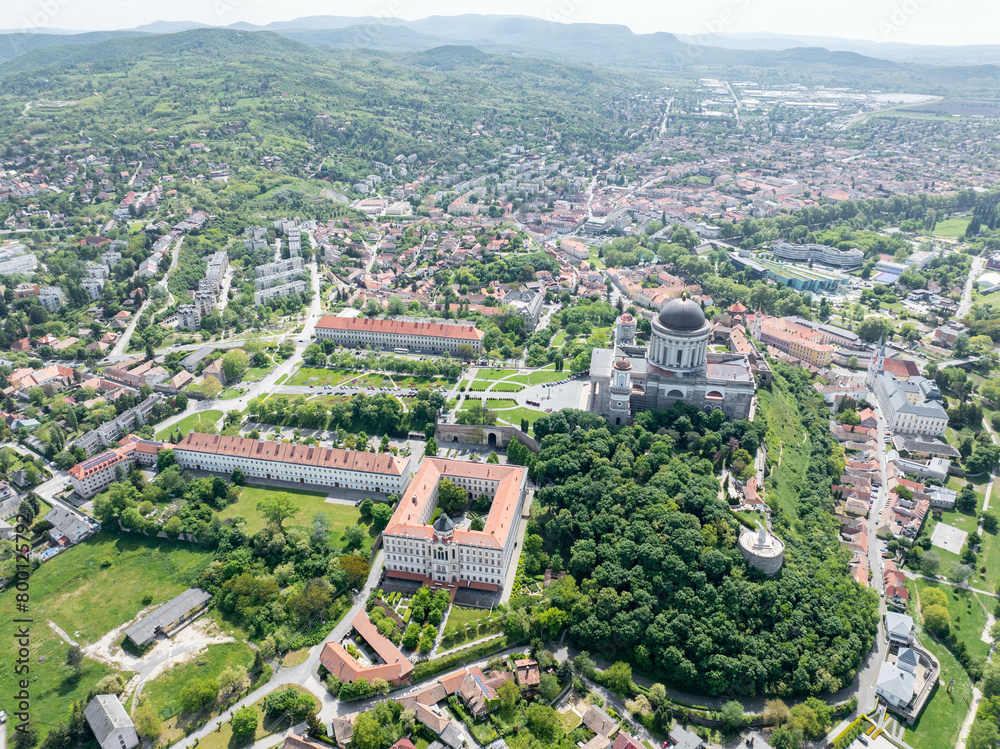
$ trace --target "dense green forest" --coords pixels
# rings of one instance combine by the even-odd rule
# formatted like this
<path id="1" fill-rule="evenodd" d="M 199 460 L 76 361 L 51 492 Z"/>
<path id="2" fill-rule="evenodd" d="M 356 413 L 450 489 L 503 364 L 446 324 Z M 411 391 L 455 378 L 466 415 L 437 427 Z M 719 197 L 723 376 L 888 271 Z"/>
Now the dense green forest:
<path id="1" fill-rule="evenodd" d="M 736 547 L 739 524 L 720 495 L 716 469 L 745 451 L 753 456 L 768 430 L 764 412 L 753 421 L 724 422 L 719 411 L 711 416 L 685 405 L 637 416 L 635 425 L 612 433 L 598 416 L 569 410 L 540 418 L 534 425 L 543 445 L 538 459 L 526 458 L 543 487 L 536 496 L 544 511 L 529 532 L 539 535 L 538 551 L 551 566 L 565 565 L 576 581 L 552 600 L 563 611 L 575 644 L 613 659 L 628 659 L 645 672 L 687 690 L 712 694 L 817 694 L 836 691 L 851 682 L 876 633 L 878 614 L 874 593 L 858 586 L 847 574 L 847 553 L 839 547 L 829 488 L 838 466 L 823 405 L 803 372 L 777 363 L 774 386 L 797 423 L 785 426 L 807 434 L 801 459 L 787 485 L 778 490 L 778 472 L 773 475 L 775 532 L 787 543 L 784 569 L 771 580 L 746 566 Z"/>

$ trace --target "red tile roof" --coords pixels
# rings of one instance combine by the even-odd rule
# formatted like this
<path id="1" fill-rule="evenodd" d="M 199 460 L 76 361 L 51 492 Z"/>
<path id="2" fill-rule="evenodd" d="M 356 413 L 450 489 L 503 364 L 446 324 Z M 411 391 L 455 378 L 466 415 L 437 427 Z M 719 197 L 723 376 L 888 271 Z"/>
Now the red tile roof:
<path id="1" fill-rule="evenodd" d="M 404 335 L 415 335 L 438 338 L 447 338 L 474 341 L 482 341 L 484 332 L 473 326 L 441 323 L 419 322 L 404 320 L 349 318 L 328 316 L 317 322 L 316 328 L 354 332 L 365 332 Z"/>
<path id="2" fill-rule="evenodd" d="M 388 475 L 403 475 L 409 462 L 388 454 L 384 454 L 279 443 L 240 437 L 190 433 L 174 446 L 174 450 L 242 457 L 254 459 Z"/>
<path id="3" fill-rule="evenodd" d="M 441 479 L 453 476 L 474 479 L 497 481 L 498 485 L 483 531 L 474 531 L 462 528 L 454 530 L 454 543 L 476 545 L 498 549 L 503 548 L 508 535 L 516 525 L 515 515 L 526 470 L 521 466 L 507 465 L 483 464 L 434 458 L 424 460 L 398 505 L 385 531 L 384 535 L 405 535 L 411 537 L 431 538 L 433 533 L 431 525 L 420 522 L 423 511 Z"/>

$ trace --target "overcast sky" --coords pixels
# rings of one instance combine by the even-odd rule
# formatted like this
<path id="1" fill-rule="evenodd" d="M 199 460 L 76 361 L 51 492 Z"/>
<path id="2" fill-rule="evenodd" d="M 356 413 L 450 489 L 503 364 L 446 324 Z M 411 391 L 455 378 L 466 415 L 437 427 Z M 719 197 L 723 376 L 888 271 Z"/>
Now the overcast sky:
<path id="1" fill-rule="evenodd" d="M 386 15 L 412 20 L 432 15 L 452 15 L 466 13 L 496 13 L 529 15 L 565 22 L 617 23 L 626 25 L 638 33 L 665 31 L 686 34 L 757 32 L 812 35 L 922 44 L 1000 44 L 1000 4 L 993 0 L 757 0 L 511 0 L 475 3 L 447 0 L 249 0 L 0 0 L 0 28 L 10 29 L 46 27 L 79 30 L 129 28 L 157 21 L 196 21 L 213 25 L 226 25 L 239 21 L 261 24 L 312 15 Z"/>

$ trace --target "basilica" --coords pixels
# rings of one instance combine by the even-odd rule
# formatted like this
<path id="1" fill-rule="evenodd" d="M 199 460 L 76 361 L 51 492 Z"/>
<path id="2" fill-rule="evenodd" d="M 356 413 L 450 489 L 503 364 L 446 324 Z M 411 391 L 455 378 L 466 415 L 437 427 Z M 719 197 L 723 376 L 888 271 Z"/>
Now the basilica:
<path id="1" fill-rule="evenodd" d="M 636 320 L 628 313 L 621 315 L 616 324 L 614 347 L 593 350 L 590 368 L 589 410 L 602 415 L 613 425 L 629 424 L 636 413 L 653 409 L 667 408 L 680 401 L 708 411 L 720 408 L 729 419 L 750 418 L 756 386 L 750 362 L 746 354 L 709 352 L 712 328 L 699 304 L 688 298 L 677 298 L 667 301 L 651 323 L 652 333 L 648 346 L 636 345 Z"/>

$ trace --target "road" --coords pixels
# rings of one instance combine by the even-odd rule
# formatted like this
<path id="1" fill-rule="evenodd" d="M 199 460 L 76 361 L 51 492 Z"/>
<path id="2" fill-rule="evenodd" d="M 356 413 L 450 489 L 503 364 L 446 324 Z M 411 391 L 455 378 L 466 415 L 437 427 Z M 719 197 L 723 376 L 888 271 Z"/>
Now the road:
<path id="1" fill-rule="evenodd" d="M 33 492 L 54 507 L 60 507 L 81 519 L 88 520 L 88 516 L 66 501 L 55 495 L 60 492 L 70 483 L 69 475 L 64 471 L 49 465 L 48 469 L 53 473 L 52 478 L 33 488 Z M 8 447 L 33 460 L 40 456 L 18 443 L 6 442 L 1 446 Z"/>
<path id="2" fill-rule="evenodd" d="M 156 425 L 157 432 L 171 427 L 190 415 L 204 410 L 219 409 L 223 411 L 234 410 L 243 411 L 252 399 L 267 393 L 273 392 L 279 379 L 288 374 L 301 363 L 304 350 L 312 341 L 316 324 L 323 313 L 319 293 L 319 276 L 316 263 L 306 265 L 310 272 L 313 289 L 313 299 L 302 331 L 294 339 L 295 352 L 291 356 L 272 370 L 269 374 L 259 381 L 248 386 L 247 392 L 237 398 L 228 400 L 202 401 L 190 399 L 187 408 L 182 412 Z M 241 341 L 230 341 L 227 346 L 238 346 Z M 287 339 L 289 333 L 279 335 L 277 339 Z"/>
<path id="3" fill-rule="evenodd" d="M 985 263 L 985 258 L 979 257 L 974 257 L 972 263 L 972 265 L 955 318 L 958 320 L 965 318 L 972 306 L 972 291 L 975 280 L 982 273 Z"/>
<path id="4" fill-rule="evenodd" d="M 353 619 L 364 607 L 368 596 L 380 580 L 382 568 L 382 552 L 379 552 L 374 560 L 371 571 L 363 589 L 354 596 L 354 605 L 333 629 L 323 642 L 313 647 L 306 661 L 297 666 L 285 668 L 279 667 L 269 682 L 251 693 L 199 729 L 173 745 L 174 749 L 193 747 L 198 741 L 216 730 L 219 725 L 230 721 L 233 712 L 244 706 L 252 704 L 276 689 L 289 684 L 296 684 L 304 687 L 321 702 L 319 717 L 327 724 L 339 714 L 340 704 L 316 678 L 320 662 L 320 655 L 326 642 L 341 640 L 350 630 Z M 351 707 L 343 712 L 354 712 L 358 703 L 348 703 Z"/>
<path id="5" fill-rule="evenodd" d="M 133 315 L 128 325 L 109 355 L 112 357 L 122 357 L 127 349 L 131 337 L 143 312 L 150 304 L 152 300 L 151 295 Z M 171 300 L 174 300 L 167 287 L 167 281 L 171 272 L 178 262 L 179 253 L 184 237 L 180 237 L 174 247 L 171 264 L 161 281 L 156 284 L 165 288 Z"/>

